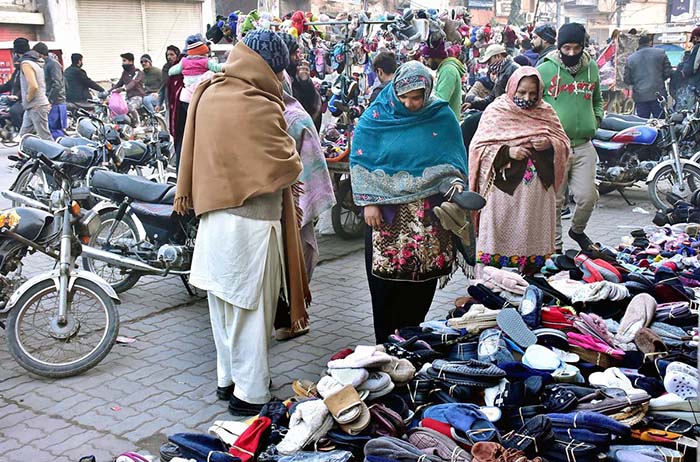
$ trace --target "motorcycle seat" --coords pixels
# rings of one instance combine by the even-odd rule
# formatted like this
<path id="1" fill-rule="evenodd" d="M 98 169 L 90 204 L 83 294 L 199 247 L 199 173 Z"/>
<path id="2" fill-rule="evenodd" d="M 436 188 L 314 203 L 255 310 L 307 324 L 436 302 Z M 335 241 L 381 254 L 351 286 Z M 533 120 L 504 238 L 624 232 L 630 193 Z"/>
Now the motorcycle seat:
<path id="1" fill-rule="evenodd" d="M 618 132 L 610 130 L 602 129 L 598 129 L 594 135 L 594 139 L 597 139 L 603 141 L 610 141 Z"/>
<path id="2" fill-rule="evenodd" d="M 104 170 L 97 170 L 92 176 L 90 183 L 91 191 L 102 195 L 122 197 L 129 197 L 136 201 L 154 204 L 159 204 L 170 191 L 175 189 L 174 185 L 157 183 L 148 180 L 144 178 L 131 175 L 117 173 Z"/>
<path id="3" fill-rule="evenodd" d="M 20 144 L 19 151 L 32 157 L 37 157 L 42 153 L 52 160 L 55 160 L 62 157 L 67 158 L 70 152 L 68 148 L 52 141 L 45 140 L 33 135 L 22 137 Z"/>
<path id="4" fill-rule="evenodd" d="M 76 136 L 74 137 L 61 137 L 58 141 L 59 144 L 63 146 L 68 148 L 78 146 L 96 146 L 97 142 L 91 140 L 80 136 Z"/>
<path id="5" fill-rule="evenodd" d="M 640 118 L 636 118 L 631 120 L 627 120 L 629 116 L 624 119 L 616 116 L 606 116 L 601 123 L 600 128 L 607 130 L 618 132 L 628 128 L 645 125 L 648 123 L 648 120 Z"/>

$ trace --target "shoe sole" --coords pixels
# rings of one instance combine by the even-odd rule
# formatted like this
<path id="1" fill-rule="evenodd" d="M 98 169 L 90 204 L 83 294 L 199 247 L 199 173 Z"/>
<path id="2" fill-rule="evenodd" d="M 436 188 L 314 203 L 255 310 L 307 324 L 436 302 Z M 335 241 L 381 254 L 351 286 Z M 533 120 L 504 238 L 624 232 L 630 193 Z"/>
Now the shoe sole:
<path id="1" fill-rule="evenodd" d="M 537 336 L 531 331 L 529 329 L 520 315 L 514 308 L 506 308 L 497 314 L 497 322 L 499 327 L 517 344 L 522 348 L 526 348 L 536 343 L 537 343 Z"/>

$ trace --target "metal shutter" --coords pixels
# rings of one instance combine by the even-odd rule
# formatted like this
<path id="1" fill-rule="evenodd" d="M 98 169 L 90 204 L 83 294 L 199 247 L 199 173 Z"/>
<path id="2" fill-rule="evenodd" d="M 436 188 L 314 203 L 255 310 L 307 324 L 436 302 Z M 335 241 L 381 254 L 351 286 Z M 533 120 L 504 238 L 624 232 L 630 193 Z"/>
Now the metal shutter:
<path id="1" fill-rule="evenodd" d="M 144 50 L 141 2 L 137 0 L 78 0 L 77 6 L 81 47 L 80 52 L 84 57 L 84 68 L 92 80 L 106 80 L 112 78 L 119 78 L 122 71 L 120 54 L 127 52 L 133 53 L 137 61 Z"/>
<path id="2" fill-rule="evenodd" d="M 196 1 L 172 0 L 168 1 L 158 0 L 146 0 L 145 10 L 147 43 L 147 49 L 157 67 L 162 67 L 165 63 L 165 55 L 166 47 L 172 44 L 183 50 L 186 37 L 196 33 L 203 33 L 202 14 L 202 2 Z"/>

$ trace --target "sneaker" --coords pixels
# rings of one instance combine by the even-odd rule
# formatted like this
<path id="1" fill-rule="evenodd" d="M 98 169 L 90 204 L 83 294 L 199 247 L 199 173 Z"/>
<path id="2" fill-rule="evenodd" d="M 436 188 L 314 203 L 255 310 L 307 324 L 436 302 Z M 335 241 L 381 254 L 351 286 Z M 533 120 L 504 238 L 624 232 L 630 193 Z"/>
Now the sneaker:
<path id="1" fill-rule="evenodd" d="M 232 396 L 229 401 L 228 408 L 230 413 L 235 416 L 253 416 L 258 415 L 263 408 L 264 404 L 255 404 L 246 402 L 234 396 Z"/>
<path id="2" fill-rule="evenodd" d="M 571 219 L 571 218 L 573 215 L 573 213 L 570 207 L 567 207 L 561 211 L 561 219 L 566 220 Z"/>
<path id="3" fill-rule="evenodd" d="M 570 229 L 568 232 L 569 237 L 577 243 L 582 250 L 596 249 L 596 247 L 592 240 L 584 233 L 575 233 Z"/>

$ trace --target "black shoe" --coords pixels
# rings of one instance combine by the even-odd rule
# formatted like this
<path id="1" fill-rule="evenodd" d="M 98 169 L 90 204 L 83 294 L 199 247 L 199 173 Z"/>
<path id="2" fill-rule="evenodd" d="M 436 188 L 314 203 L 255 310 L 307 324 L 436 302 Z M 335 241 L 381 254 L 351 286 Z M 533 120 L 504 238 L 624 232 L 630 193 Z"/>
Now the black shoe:
<path id="1" fill-rule="evenodd" d="M 585 233 L 575 233 L 570 229 L 568 232 L 569 237 L 575 241 L 579 245 L 582 250 L 597 250 L 597 246 L 593 242 Z"/>
<path id="2" fill-rule="evenodd" d="M 235 416 L 251 416 L 258 415 L 263 408 L 264 404 L 254 404 L 243 401 L 234 396 L 232 396 L 229 401 L 228 409 L 231 414 Z"/>
<path id="3" fill-rule="evenodd" d="M 452 179 L 445 179 L 439 186 L 439 190 L 445 197 L 448 201 L 453 202 L 458 205 L 463 209 L 468 210 L 480 210 L 485 206 L 486 202 L 484 198 L 479 194 L 465 189 L 460 193 L 457 189 L 457 185 L 465 186 L 463 181 L 457 178 Z"/>
<path id="4" fill-rule="evenodd" d="M 565 220 L 569 219 L 573 216 L 573 212 L 570 207 L 566 207 L 566 208 L 562 210 L 561 215 L 561 219 Z"/>
<path id="5" fill-rule="evenodd" d="M 176 457 L 181 457 L 182 455 L 180 452 L 179 447 L 175 444 L 171 442 L 167 442 L 160 446 L 160 458 L 162 462 L 168 462 Z"/>
<path id="6" fill-rule="evenodd" d="M 227 401 L 231 399 L 233 392 L 235 388 L 235 384 L 225 387 L 217 387 L 216 395 L 219 400 Z"/>

